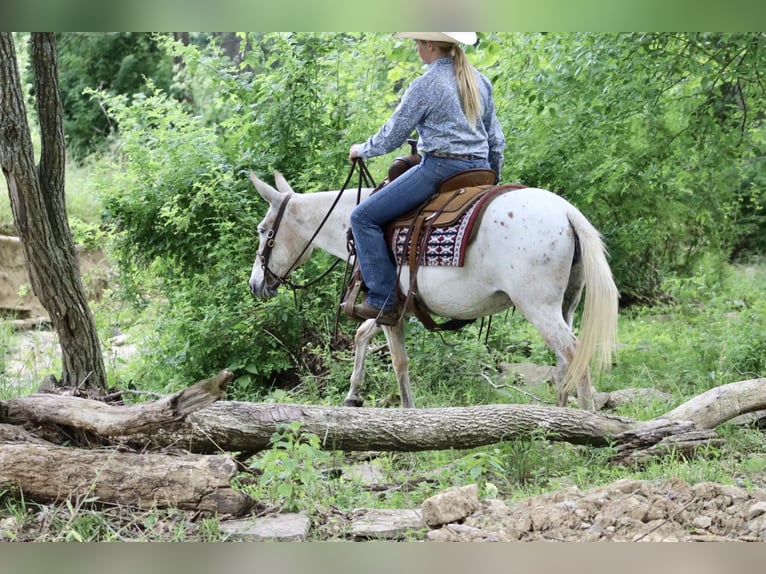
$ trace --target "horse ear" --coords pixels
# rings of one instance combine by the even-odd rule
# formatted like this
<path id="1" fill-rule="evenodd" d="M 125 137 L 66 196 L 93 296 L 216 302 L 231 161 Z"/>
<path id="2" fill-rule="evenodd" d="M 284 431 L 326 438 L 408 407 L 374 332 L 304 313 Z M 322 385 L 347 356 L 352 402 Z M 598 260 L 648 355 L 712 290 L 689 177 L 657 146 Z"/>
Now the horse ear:
<path id="1" fill-rule="evenodd" d="M 255 174 L 251 172 L 250 177 L 251 181 L 260 195 L 270 204 L 272 204 L 278 201 L 280 194 L 277 190 L 267 183 L 259 179 Z"/>
<path id="2" fill-rule="evenodd" d="M 276 185 L 278 190 L 283 193 L 295 193 L 291 187 L 287 181 L 284 177 L 280 172 L 275 170 L 274 172 L 275 180 Z"/>

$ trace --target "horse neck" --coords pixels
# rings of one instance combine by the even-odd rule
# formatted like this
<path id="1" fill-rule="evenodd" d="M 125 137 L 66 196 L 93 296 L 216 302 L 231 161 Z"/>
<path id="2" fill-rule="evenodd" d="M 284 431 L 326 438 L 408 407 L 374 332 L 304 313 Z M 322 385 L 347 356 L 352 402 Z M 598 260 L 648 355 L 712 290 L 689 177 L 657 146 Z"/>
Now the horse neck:
<path id="1" fill-rule="evenodd" d="M 339 191 L 328 191 L 300 194 L 296 194 L 292 199 L 288 207 L 292 220 L 296 223 L 295 232 L 308 241 L 319 228 L 319 232 L 313 240 L 312 245 L 342 259 L 346 259 L 348 255 L 347 242 L 347 230 L 350 225 L 350 216 L 351 212 L 357 204 L 357 190 L 351 189 L 344 191 L 338 200 Z M 371 189 L 363 189 L 360 200 L 365 198 L 370 194 Z M 327 220 L 321 224 L 327 215 Z"/>

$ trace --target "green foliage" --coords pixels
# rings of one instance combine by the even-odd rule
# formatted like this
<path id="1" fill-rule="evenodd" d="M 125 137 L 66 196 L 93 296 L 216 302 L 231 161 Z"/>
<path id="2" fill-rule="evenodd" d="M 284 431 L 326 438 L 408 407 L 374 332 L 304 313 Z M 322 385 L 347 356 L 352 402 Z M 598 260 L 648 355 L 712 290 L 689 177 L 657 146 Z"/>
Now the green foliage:
<path id="1" fill-rule="evenodd" d="M 329 460 L 330 454 L 322 449 L 319 437 L 301 432 L 301 423 L 290 423 L 271 437 L 271 449 L 265 452 L 251 467 L 260 474 L 257 490 L 253 494 L 257 500 L 268 501 L 287 512 L 295 511 L 312 507 L 314 502 L 323 499 L 327 494 L 326 480 L 320 471 L 322 466 Z"/>
<path id="2" fill-rule="evenodd" d="M 147 370 L 164 375 L 171 386 L 206 377 L 226 366 L 258 376 L 256 389 L 289 366 L 288 358 L 300 342 L 299 318 L 288 309 L 272 312 L 274 301 L 264 306 L 262 315 L 247 292 L 247 280 L 255 252 L 254 232 L 264 204 L 231 169 L 219 148 L 214 132 L 199 119 L 186 114 L 179 103 L 158 90 L 129 102 L 125 98 L 98 94 L 120 125 L 122 167 L 116 171 L 110 161 L 101 164 L 97 184 L 104 208 L 104 220 L 111 230 L 109 249 L 121 272 L 121 288 L 141 309 L 151 299 L 157 330 L 147 354 Z M 279 333 L 279 343 L 262 336 L 268 332 Z"/>
<path id="3" fill-rule="evenodd" d="M 130 32 L 126 33 L 57 33 L 57 46 L 60 87 L 64 117 L 64 128 L 71 157 L 81 159 L 95 151 L 104 151 L 108 135 L 114 130 L 110 120 L 97 103 L 88 97 L 87 90 L 96 88 L 112 94 L 122 94 L 128 96 L 146 91 L 146 78 L 164 89 L 169 89 L 172 75 L 172 61 L 159 47 L 155 36 L 149 33 Z"/>
<path id="4" fill-rule="evenodd" d="M 763 190 L 751 184 L 762 173 L 763 109 L 763 84 L 756 79 L 765 62 L 758 34 L 577 34 L 494 35 L 486 40 L 493 45 L 490 61 L 499 72 L 494 76 L 501 117 L 509 136 L 505 177 L 560 192 L 582 209 L 605 235 L 611 254 L 611 262 L 624 302 L 655 300 L 661 293 L 662 281 L 671 274 L 688 274 L 702 255 L 717 253 L 726 259 L 762 221 L 752 218 L 748 206 L 763 204 Z M 738 222 L 744 218 L 750 225 L 744 232 Z"/>

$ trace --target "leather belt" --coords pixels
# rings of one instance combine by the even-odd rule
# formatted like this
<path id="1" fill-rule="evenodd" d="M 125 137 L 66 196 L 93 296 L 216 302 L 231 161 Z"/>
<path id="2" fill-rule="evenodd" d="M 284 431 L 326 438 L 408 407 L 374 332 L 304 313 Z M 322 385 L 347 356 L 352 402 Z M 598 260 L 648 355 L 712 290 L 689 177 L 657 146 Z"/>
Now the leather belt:
<path id="1" fill-rule="evenodd" d="M 483 156 L 467 154 L 454 154 L 442 152 L 426 152 L 426 155 L 430 155 L 434 157 L 452 159 L 472 160 L 476 160 L 485 159 Z"/>

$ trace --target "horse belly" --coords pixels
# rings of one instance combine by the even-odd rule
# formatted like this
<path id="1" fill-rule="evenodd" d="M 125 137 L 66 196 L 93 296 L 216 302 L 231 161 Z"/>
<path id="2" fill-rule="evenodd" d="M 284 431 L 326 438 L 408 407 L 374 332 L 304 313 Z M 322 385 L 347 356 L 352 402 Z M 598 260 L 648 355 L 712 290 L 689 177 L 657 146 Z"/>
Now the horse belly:
<path id="1" fill-rule="evenodd" d="M 432 313 L 444 317 L 460 319 L 471 319 L 500 312 L 509 307 L 511 302 L 508 296 L 494 287 L 494 282 L 490 281 L 466 267 L 448 267 L 419 267 L 417 281 L 417 295 Z M 400 285 L 405 294 L 409 286 L 409 271 L 402 268 Z"/>

